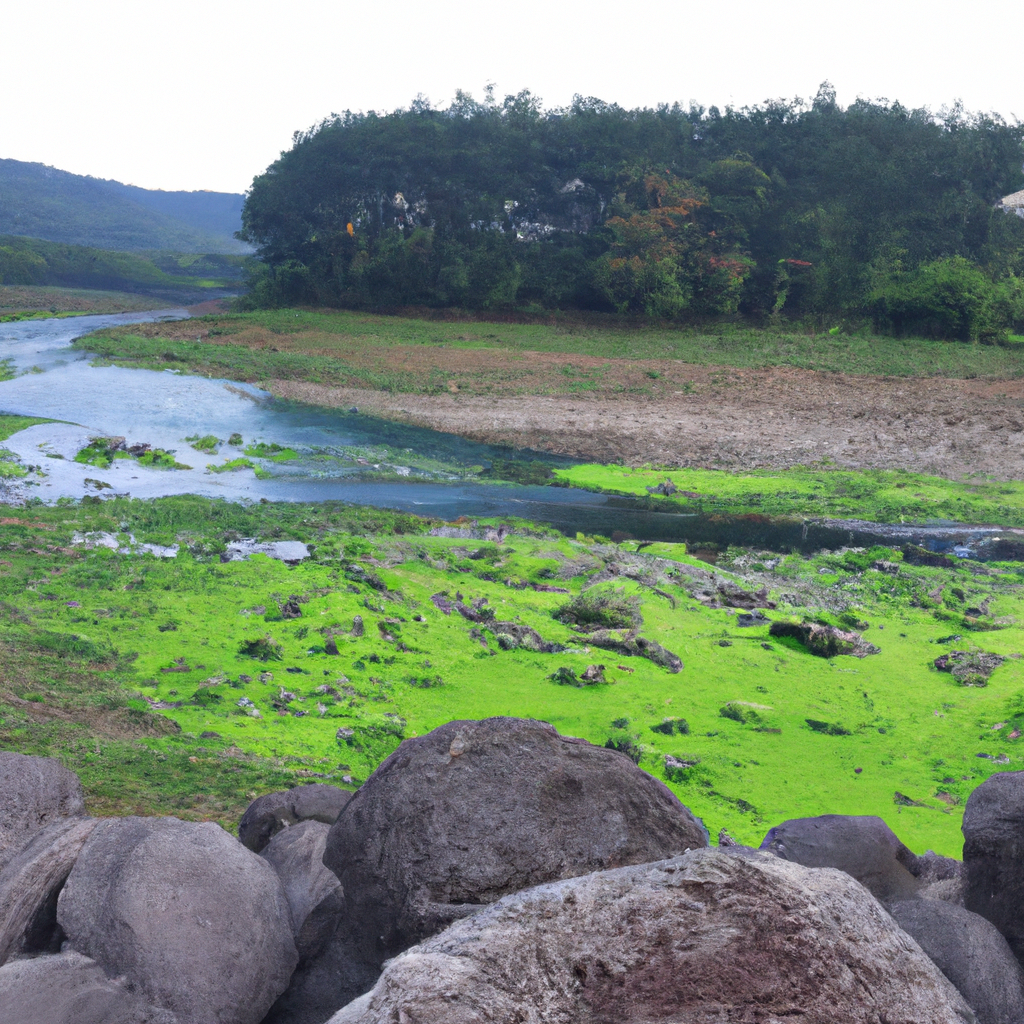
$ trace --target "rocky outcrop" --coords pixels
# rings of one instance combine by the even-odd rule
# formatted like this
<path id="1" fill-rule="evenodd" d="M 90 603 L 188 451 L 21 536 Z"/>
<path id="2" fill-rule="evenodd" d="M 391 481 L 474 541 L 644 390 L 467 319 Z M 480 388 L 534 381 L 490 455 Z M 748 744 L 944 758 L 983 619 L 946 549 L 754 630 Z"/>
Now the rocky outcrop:
<path id="1" fill-rule="evenodd" d="M 817 817 L 790 820 L 770 829 L 761 845 L 761 849 L 782 859 L 815 868 L 828 867 L 844 871 L 863 885 L 881 902 L 885 903 L 917 896 L 921 886 L 912 869 L 917 868 L 917 858 L 879 817 L 863 816 L 824 815 Z"/>
<path id="2" fill-rule="evenodd" d="M 391 960 L 373 990 L 333 1016 L 329 1024 L 477 1024 L 484 1021 L 518 1021 L 545 1024 L 714 1024 L 727 1021 L 765 1022 L 798 1019 L 809 1024 L 966 1024 L 975 1018 L 958 992 L 863 888 L 839 871 L 813 870 L 757 854 L 737 858 L 714 850 L 697 850 L 680 857 L 552 883 L 510 896 Z"/>
<path id="3" fill-rule="evenodd" d="M 79 816 L 84 813 L 84 801 L 81 785 L 76 775 L 65 768 L 56 760 L 0 751 L 0 871 L 44 827 L 58 819 Z"/>
<path id="4" fill-rule="evenodd" d="M 966 804 L 962 826 L 964 838 L 965 907 L 992 922 L 1004 936 L 1019 961 L 1024 962 L 1024 772 L 995 773 L 971 794 Z"/>
<path id="5" fill-rule="evenodd" d="M 180 1024 L 173 1013 L 153 1007 L 137 994 L 130 992 L 121 979 L 111 980 L 95 961 L 72 951 L 61 954 L 13 961 L 0 968 L 0 1020 L 5 1024 Z"/>
<path id="6" fill-rule="evenodd" d="M 294 934 L 300 957 L 307 957 L 319 951 L 325 939 L 332 933 L 336 918 L 344 906 L 343 891 L 336 875 L 323 864 L 323 857 L 330 826 L 316 820 L 306 820 L 277 833 L 260 855 L 273 867 L 282 883 L 289 907 Z"/>
<path id="7" fill-rule="evenodd" d="M 451 722 L 422 737 L 405 740 L 363 785 L 331 830 L 323 860 L 345 887 L 346 910 L 338 931 L 319 959 L 299 969 L 279 1020 L 313 1024 L 319 1011 L 321 1020 L 374 983 L 386 959 L 501 896 L 538 883 L 628 864 L 657 860 L 708 844 L 703 826 L 662 783 L 640 770 L 625 755 L 560 735 L 548 724 L 508 717 L 481 721 Z"/>
<path id="8" fill-rule="evenodd" d="M 58 951 L 64 934 L 57 925 L 56 912 L 58 895 L 73 867 L 79 853 L 96 824 L 96 820 L 87 818 L 58 819 L 42 829 L 22 851 L 11 860 L 0 874 L 0 964 L 5 963 L 12 955 Z"/>
<path id="9" fill-rule="evenodd" d="M 579 639 L 589 645 L 611 651 L 626 657 L 643 657 L 675 674 L 683 669 L 683 662 L 678 656 L 655 641 L 641 636 L 632 631 L 621 634 L 607 630 L 599 630 L 587 634 Z"/>
<path id="10" fill-rule="evenodd" d="M 829 658 L 841 655 L 847 655 L 860 658 L 881 652 L 878 647 L 866 641 L 857 632 L 841 630 L 834 626 L 813 622 L 804 622 L 798 623 L 775 619 L 769 629 L 769 636 L 780 638 L 792 638 L 797 640 L 811 653 L 818 656 Z"/>
<path id="11" fill-rule="evenodd" d="M 974 1011 L 980 1024 L 1013 1024 L 1024 1020 L 1024 974 L 1004 938 L 992 924 L 980 916 L 950 903 L 927 899 L 916 899 L 894 903 L 890 907 L 890 913 L 902 929 L 907 932 L 958 990 Z"/>
<path id="12" fill-rule="evenodd" d="M 249 805 L 239 824 L 239 840 L 253 852 L 260 852 L 278 832 L 287 827 L 308 820 L 316 821 L 329 825 L 333 824 L 352 795 L 349 791 L 325 784 L 310 784 L 264 795 Z"/>
<path id="13" fill-rule="evenodd" d="M 173 1011 L 181 1024 L 257 1024 L 287 984 L 297 959 L 286 896 L 274 869 L 214 824 L 183 822 L 174 818 L 128 818 L 100 821 L 86 841 L 58 901 L 57 919 L 73 949 L 94 959 L 111 977 L 121 977 L 152 1004 Z"/>

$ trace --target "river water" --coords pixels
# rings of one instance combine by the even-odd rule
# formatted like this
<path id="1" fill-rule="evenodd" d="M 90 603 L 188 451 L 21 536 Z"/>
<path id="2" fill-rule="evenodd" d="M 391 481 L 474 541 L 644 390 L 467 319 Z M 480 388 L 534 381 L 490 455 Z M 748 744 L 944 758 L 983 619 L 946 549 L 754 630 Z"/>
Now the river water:
<path id="1" fill-rule="evenodd" d="M 494 459 L 519 459 L 565 465 L 567 459 L 479 444 L 451 435 L 372 418 L 358 412 L 322 409 L 279 400 L 251 385 L 161 371 L 90 365 L 91 356 L 69 347 L 73 339 L 108 326 L 188 317 L 184 309 L 0 324 L 0 360 L 9 360 L 16 377 L 0 383 L 0 411 L 58 421 L 29 427 L 1 444 L 34 470 L 27 479 L 9 486 L 6 501 L 38 496 L 46 501 L 97 493 L 148 498 L 187 493 L 234 500 L 340 501 L 390 508 L 439 518 L 515 516 L 552 525 L 568 533 L 626 534 L 638 538 L 740 544 L 784 550 L 910 540 L 937 548 L 973 542 L 1000 531 L 944 524 L 922 527 L 882 527 L 872 524 L 689 515 L 651 510 L 645 502 L 548 486 L 515 486 L 481 481 L 476 475 Z M 73 460 L 94 437 L 116 437 L 172 452 L 185 469 L 161 469 L 140 465 L 136 459 L 116 459 L 107 469 Z M 207 435 L 221 439 L 213 453 L 192 448 L 185 438 Z M 251 466 L 218 473 L 213 468 L 246 457 Z M 242 445 L 227 445 L 232 434 L 241 434 Z"/>

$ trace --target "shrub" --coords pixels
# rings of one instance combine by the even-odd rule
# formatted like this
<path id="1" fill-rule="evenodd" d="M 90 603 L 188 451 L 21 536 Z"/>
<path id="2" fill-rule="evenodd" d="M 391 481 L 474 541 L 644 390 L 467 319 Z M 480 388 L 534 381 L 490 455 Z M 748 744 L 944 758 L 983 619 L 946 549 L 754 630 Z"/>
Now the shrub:
<path id="1" fill-rule="evenodd" d="M 246 639 L 241 642 L 237 652 L 242 656 L 252 658 L 264 662 L 282 659 L 282 646 L 268 635 L 261 637 Z"/>
<path id="2" fill-rule="evenodd" d="M 603 588 L 592 588 L 582 592 L 554 612 L 554 617 L 563 623 L 573 625 L 585 631 L 604 629 L 629 629 L 638 627 L 642 622 L 639 598 L 634 595 L 626 595 L 621 589 Z"/>
<path id="3" fill-rule="evenodd" d="M 1020 290 L 1015 281 L 995 282 L 980 268 L 963 257 L 956 256 L 928 263 L 911 272 L 890 272 L 874 288 L 868 301 L 876 329 L 889 331 L 897 335 L 916 335 L 934 338 L 973 341 L 1004 338 L 1019 313 Z"/>

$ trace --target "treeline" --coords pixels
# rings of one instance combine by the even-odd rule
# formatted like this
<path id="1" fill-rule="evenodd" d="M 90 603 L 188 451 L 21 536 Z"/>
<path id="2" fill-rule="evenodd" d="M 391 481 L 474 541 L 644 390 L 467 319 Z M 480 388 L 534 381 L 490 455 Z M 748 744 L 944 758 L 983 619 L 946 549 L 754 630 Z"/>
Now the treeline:
<path id="1" fill-rule="evenodd" d="M 945 337 L 999 337 L 1024 322 L 1024 221 L 996 207 L 1002 197 L 1024 187 L 1024 125 L 954 109 L 938 115 L 886 102 L 859 101 L 843 109 L 826 82 L 812 103 L 778 101 L 742 110 L 672 106 L 634 110 L 579 97 L 570 107 L 545 112 L 529 93 L 480 103 L 462 94 L 444 111 L 421 102 L 387 115 L 345 113 L 295 136 L 292 148 L 254 181 L 243 211 L 243 237 L 259 250 L 250 280 L 252 305 L 308 303 L 351 307 L 450 306 L 481 309 L 534 307 L 629 312 L 669 318 L 723 317 L 872 320 L 877 329 Z"/>
<path id="2" fill-rule="evenodd" d="M 243 257 L 220 254 L 128 253 L 50 242 L 38 239 L 0 235 L 0 285 L 47 285 L 128 292 L 159 293 L 201 288 L 230 287 L 240 282 Z"/>
<path id="3" fill-rule="evenodd" d="M 233 236 L 240 226 L 241 195 L 206 192 L 168 192 L 144 189 L 76 174 L 35 163 L 0 158 L 0 233 L 119 251 L 154 251 L 244 253 L 247 248 Z"/>

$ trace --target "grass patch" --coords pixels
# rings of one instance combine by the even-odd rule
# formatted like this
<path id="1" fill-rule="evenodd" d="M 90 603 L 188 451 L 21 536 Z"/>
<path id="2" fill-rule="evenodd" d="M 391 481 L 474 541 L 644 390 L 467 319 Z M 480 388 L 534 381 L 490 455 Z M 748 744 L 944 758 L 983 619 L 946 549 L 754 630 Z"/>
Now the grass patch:
<path id="1" fill-rule="evenodd" d="M 994 346 L 893 338 L 868 334 L 832 335 L 724 324 L 702 328 L 674 328 L 643 322 L 624 323 L 612 317 L 545 317 L 542 322 L 518 323 L 428 319 L 352 312 L 286 309 L 208 317 L 181 324 L 146 325 L 104 330 L 75 344 L 120 364 L 164 369 L 170 363 L 196 373 L 249 381 L 283 379 L 402 392 L 442 393 L 448 391 L 575 394 L 593 392 L 653 394 L 656 388 L 688 389 L 676 363 L 742 368 L 789 366 L 823 371 L 895 376 L 1010 379 L 1024 375 L 1024 345 Z M 524 360 L 532 352 L 567 358 L 546 361 Z"/>
<path id="2" fill-rule="evenodd" d="M 554 469 L 554 477 L 562 484 L 589 490 L 649 498 L 652 507 L 692 512 L 770 516 L 815 516 L 864 519 L 881 523 L 950 520 L 964 523 L 1024 527 L 1024 482 L 993 480 L 979 476 L 957 481 L 900 470 L 848 470 L 826 465 L 778 469 L 727 470 L 639 468 L 590 464 Z"/>
<path id="3" fill-rule="evenodd" d="M 500 544 L 426 535 L 432 523 L 396 513 L 334 504 L 234 504 L 192 497 L 145 502 L 118 498 L 11 509 L 0 530 L 0 746 L 54 755 L 82 774 L 94 812 L 172 813 L 233 823 L 252 793 L 307 781 L 360 782 L 401 741 L 452 719 L 512 715 L 548 720 L 562 732 L 622 750 L 669 786 L 710 826 L 752 844 L 785 818 L 825 813 L 878 814 L 913 848 L 959 855 L 961 809 L 971 790 L 995 771 L 1023 769 L 1024 665 L 1017 655 L 1024 642 L 1024 569 L 1017 563 L 914 565 L 893 549 L 800 556 L 724 549 L 714 570 L 752 593 L 765 587 L 780 616 L 859 626 L 881 652 L 868 658 L 821 658 L 769 636 L 767 624 L 741 627 L 732 608 L 716 607 L 711 569 L 676 545 L 618 545 L 592 538 L 569 539 L 523 525 Z M 651 660 L 593 647 L 557 615 L 565 605 L 581 608 L 607 592 L 643 619 L 627 618 L 643 637 L 679 655 L 685 667 L 674 673 Z M 261 556 L 221 564 L 219 551 L 238 537 L 302 540 L 313 548 L 313 558 L 293 568 Z M 182 546 L 174 560 L 73 546 L 75 531 L 132 532 L 139 541 Z M 966 685 L 933 664 L 939 655 L 959 650 L 1003 658 L 983 685 Z"/>

